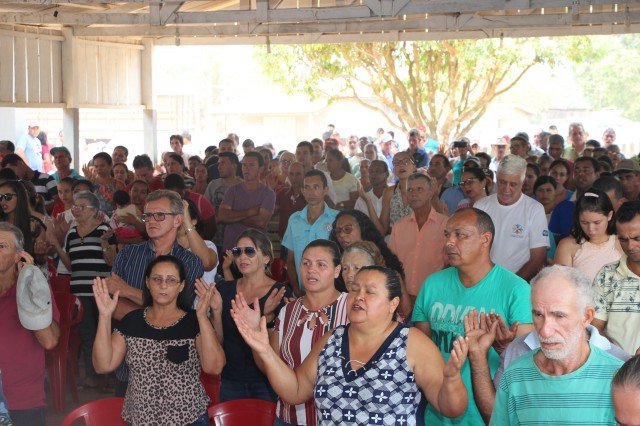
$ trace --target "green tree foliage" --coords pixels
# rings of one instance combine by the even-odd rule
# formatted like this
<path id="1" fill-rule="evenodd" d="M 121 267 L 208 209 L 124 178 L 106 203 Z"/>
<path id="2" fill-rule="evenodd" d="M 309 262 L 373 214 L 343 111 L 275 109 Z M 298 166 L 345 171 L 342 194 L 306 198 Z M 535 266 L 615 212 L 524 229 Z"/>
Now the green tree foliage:
<path id="1" fill-rule="evenodd" d="M 578 58 L 571 58 L 577 79 L 585 95 L 594 109 L 613 108 L 620 109 L 625 117 L 640 122 L 640 36 L 636 34 L 614 36 L 596 36 L 582 39 L 582 51 L 589 54 L 581 53 Z"/>
<path id="2" fill-rule="evenodd" d="M 326 95 L 330 102 L 343 99 L 353 99 L 363 106 L 380 113 L 394 126 L 405 130 L 425 124 L 430 136 L 443 142 L 467 134 L 485 112 L 490 102 L 516 85 L 531 67 L 538 63 L 553 63 L 558 44 L 548 39 L 486 39 L 481 40 L 449 40 L 435 41 L 273 46 L 269 54 L 262 48 L 256 52 L 267 76 L 291 93 L 307 93 L 311 99 Z"/>

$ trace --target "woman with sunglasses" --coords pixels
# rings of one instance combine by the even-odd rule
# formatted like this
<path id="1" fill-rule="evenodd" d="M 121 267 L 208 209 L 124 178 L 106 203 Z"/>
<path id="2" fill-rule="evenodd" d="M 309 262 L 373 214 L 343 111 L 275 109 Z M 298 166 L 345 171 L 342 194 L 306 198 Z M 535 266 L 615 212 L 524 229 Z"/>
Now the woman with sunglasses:
<path id="1" fill-rule="evenodd" d="M 190 297 L 185 290 L 186 271 L 182 262 L 174 256 L 162 255 L 151 261 L 145 271 L 145 285 L 143 289 L 143 309 L 134 310 L 125 316 L 112 333 L 111 321 L 118 302 L 119 290 L 111 297 L 105 280 L 99 277 L 94 280 L 93 291 L 99 314 L 98 330 L 93 347 L 93 363 L 98 373 L 108 373 L 113 371 L 125 360 L 129 368 L 129 380 L 122 415 L 127 424 L 138 425 L 153 423 L 167 425 L 209 425 L 207 410 L 209 399 L 199 378 L 201 370 L 208 374 L 219 374 L 225 362 L 225 355 L 215 336 L 208 314 L 215 288 L 208 288 L 201 280 L 197 280 L 196 292 L 200 299 L 195 311 L 189 307 Z"/>
<path id="2" fill-rule="evenodd" d="M 459 202 L 456 211 L 464 208 L 471 207 L 479 200 L 485 197 L 489 194 L 487 186 L 487 177 L 482 169 L 474 167 L 464 169 L 464 170 L 461 176 L 460 186 L 465 196 L 465 198 Z"/>
<path id="3" fill-rule="evenodd" d="M 593 281 L 601 268 L 605 265 L 618 261 L 623 254 L 621 247 L 616 235 L 615 224 L 613 218 L 614 212 L 612 203 L 606 193 L 592 188 L 577 199 L 570 234 L 559 242 L 555 255 L 555 263 L 576 268 L 586 274 L 589 279 Z"/>
<path id="4" fill-rule="evenodd" d="M 336 243 L 323 239 L 317 239 L 308 244 L 303 253 L 300 268 L 300 272 L 306 292 L 304 296 L 288 303 L 280 312 L 273 328 L 269 330 L 269 341 L 272 348 L 287 365 L 293 369 L 301 365 L 315 343 L 326 333 L 338 326 L 347 324 L 346 294 L 335 289 L 334 280 L 340 275 L 339 249 Z M 290 405 L 278 399 L 276 426 L 299 425 L 316 425 L 316 415 L 313 398 L 296 405 Z M 249 308 L 243 296 L 237 295 L 232 305 L 234 311 L 257 329 L 260 322 L 260 310 Z M 263 366 L 257 358 L 257 364 L 262 370 Z"/>
<path id="5" fill-rule="evenodd" d="M 329 239 L 337 243 L 343 252 L 350 246 L 358 242 L 365 241 L 371 242 L 376 245 L 384 258 L 387 267 L 397 272 L 401 278 L 401 284 L 403 295 L 407 295 L 404 283 L 404 272 L 403 265 L 395 254 L 390 250 L 382 236 L 369 217 L 357 209 L 339 212 L 333 224 Z M 408 315 L 412 309 L 409 297 L 402 297 L 401 314 Z M 337 287 L 347 292 L 346 284 L 341 277 L 336 283 Z"/>
<path id="6" fill-rule="evenodd" d="M 386 188 L 383 193 L 382 200 L 382 208 L 379 220 L 373 222 L 383 236 L 388 235 L 394 223 L 404 217 L 409 215 L 413 212 L 408 203 L 408 197 L 406 192 L 408 177 L 417 170 L 410 153 L 404 151 L 396 153 L 393 159 L 393 172 L 398 182 L 393 186 Z"/>
<path id="7" fill-rule="evenodd" d="M 0 184 L 0 221 L 5 221 L 19 228 L 22 232 L 25 239 L 24 250 L 34 257 L 35 263 L 39 265 L 40 269 L 48 276 L 45 265 L 46 261 L 46 257 L 50 250 L 50 246 L 47 242 L 46 233 L 46 225 L 42 219 L 44 216 L 32 210 L 30 205 L 28 192 L 22 182 L 17 180 L 8 180 Z"/>
<path id="8" fill-rule="evenodd" d="M 93 368 L 91 361 L 92 346 L 96 335 L 98 319 L 98 311 L 92 290 L 93 278 L 98 277 L 107 278 L 111 273 L 111 267 L 116 255 L 116 246 L 109 243 L 108 237 L 112 232 L 110 226 L 103 222 L 100 210 L 100 202 L 97 196 L 87 191 L 82 191 L 73 195 L 73 204 L 71 208 L 75 221 L 67 233 L 63 245 L 59 243 L 53 221 L 47 228 L 47 240 L 55 249 L 66 270 L 71 272 L 71 291 L 82 303 L 84 314 L 81 321 L 78 325 L 82 346 L 82 352 L 84 356 L 85 374 L 84 387 L 94 388 L 100 385 L 99 378 Z"/>
<path id="9" fill-rule="evenodd" d="M 258 303 L 261 315 L 266 316 L 270 324 L 273 324 L 280 309 L 284 305 L 283 296 L 291 297 L 292 293 L 284 284 L 277 282 L 270 277 L 270 264 L 273 258 L 272 244 L 265 234 L 255 229 L 249 229 L 241 233 L 234 248 L 227 252 L 225 262 L 228 266 L 230 254 L 241 276 L 239 279 L 222 281 L 216 286 L 220 296 L 222 309 L 216 309 L 212 304 L 214 326 L 216 334 L 224 349 L 227 363 L 222 373 L 220 396 L 220 402 L 238 399 L 255 398 L 276 402 L 276 396 L 265 377 L 254 362 L 251 350 L 242 339 L 230 314 L 233 300 L 240 294 L 247 300 Z M 211 302 L 219 303 L 215 299 Z"/>
<path id="10" fill-rule="evenodd" d="M 460 370 L 466 359 L 467 345 L 465 339 L 459 337 L 453 341 L 451 355 L 446 363 L 432 341 L 417 329 L 404 326 L 396 321 L 401 295 L 400 277 L 392 270 L 378 266 L 365 266 L 358 273 L 346 299 L 349 324 L 327 332 L 316 342 L 303 362 L 293 369 L 282 360 L 270 344 L 265 319 L 261 318 L 258 327 L 247 321 L 234 310 L 232 314 L 243 337 L 251 347 L 280 398 L 290 404 L 298 404 L 313 398 L 319 424 L 356 424 L 415 425 L 417 408 L 423 391 L 429 404 L 444 415 L 455 418 L 463 413 L 467 405 L 467 392 L 460 376 Z"/>

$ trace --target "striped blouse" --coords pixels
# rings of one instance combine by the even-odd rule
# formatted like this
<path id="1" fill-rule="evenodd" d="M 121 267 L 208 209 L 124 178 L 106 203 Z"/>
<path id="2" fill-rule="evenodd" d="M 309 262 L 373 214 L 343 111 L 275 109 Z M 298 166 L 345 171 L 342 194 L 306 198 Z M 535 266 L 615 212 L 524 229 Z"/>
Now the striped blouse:
<path id="1" fill-rule="evenodd" d="M 302 304 L 302 297 L 289 303 L 280 311 L 275 327 L 278 332 L 279 354 L 282 360 L 292 369 L 300 365 L 309 353 L 312 347 L 324 334 L 338 326 L 348 324 L 347 311 L 347 293 L 343 293 L 332 303 L 317 311 L 310 311 Z M 307 425 L 314 426 L 316 422 L 316 413 L 313 399 L 293 407 L 278 398 L 277 413 L 278 418 L 284 422 L 299 425 Z"/>
<path id="2" fill-rule="evenodd" d="M 111 272 L 111 268 L 106 262 L 104 258 L 101 242 L 101 237 L 103 233 L 110 230 L 108 224 L 102 223 L 84 237 L 80 237 L 77 230 L 77 225 L 73 226 L 66 235 L 65 250 L 69 255 L 71 263 L 71 289 L 72 293 L 78 296 L 93 296 L 92 286 L 94 277 L 108 277 Z"/>

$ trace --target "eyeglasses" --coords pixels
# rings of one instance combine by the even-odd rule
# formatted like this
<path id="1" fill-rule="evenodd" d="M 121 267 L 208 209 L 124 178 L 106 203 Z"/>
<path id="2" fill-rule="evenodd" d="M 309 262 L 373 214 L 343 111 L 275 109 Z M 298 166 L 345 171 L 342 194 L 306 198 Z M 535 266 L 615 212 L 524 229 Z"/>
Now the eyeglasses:
<path id="1" fill-rule="evenodd" d="M 18 196 L 17 195 L 16 193 L 8 193 L 4 194 L 0 194 L 0 201 L 6 200 L 7 201 L 11 201 L 14 196 Z"/>
<path id="2" fill-rule="evenodd" d="M 147 213 L 143 213 L 141 216 L 141 221 L 146 222 L 151 218 L 153 218 L 156 222 L 160 222 L 164 221 L 167 215 L 170 215 L 175 216 L 179 213 L 165 212 L 151 212 Z"/>
<path id="3" fill-rule="evenodd" d="M 406 165 L 413 164 L 413 161 L 410 159 L 406 159 L 404 160 L 395 160 L 391 163 L 395 166 L 401 166 Z"/>
<path id="4" fill-rule="evenodd" d="M 91 209 L 95 208 L 93 206 L 85 205 L 79 205 L 75 204 L 73 205 L 72 205 L 71 209 L 80 210 L 78 211 L 83 211 L 88 208 Z"/>
<path id="5" fill-rule="evenodd" d="M 231 249 L 232 253 L 235 258 L 239 257 L 244 253 L 247 257 L 252 258 L 256 256 L 257 252 L 256 248 L 248 246 L 249 247 L 235 247 Z"/>
<path id="6" fill-rule="evenodd" d="M 353 229 L 353 225 L 346 225 L 343 227 L 336 227 L 335 230 L 335 234 L 338 235 L 342 234 L 343 233 L 346 235 L 348 235 L 352 233 Z"/>
<path id="7" fill-rule="evenodd" d="M 468 179 L 461 181 L 460 184 L 462 186 L 468 186 L 473 184 L 475 182 L 480 180 L 477 178 L 468 178 Z"/>
<path id="8" fill-rule="evenodd" d="M 149 279 L 152 284 L 156 286 L 161 286 L 164 282 L 169 287 L 173 287 L 178 286 L 181 282 L 179 279 L 173 276 L 167 276 L 166 278 L 160 275 L 153 275 L 149 277 Z"/>

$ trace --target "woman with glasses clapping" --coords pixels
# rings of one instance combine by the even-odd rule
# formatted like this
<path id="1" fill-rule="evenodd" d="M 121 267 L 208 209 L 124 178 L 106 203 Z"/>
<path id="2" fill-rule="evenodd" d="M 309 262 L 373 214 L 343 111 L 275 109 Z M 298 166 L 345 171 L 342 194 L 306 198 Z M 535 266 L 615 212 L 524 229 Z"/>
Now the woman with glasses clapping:
<path id="1" fill-rule="evenodd" d="M 283 284 L 277 282 L 270 277 L 270 264 L 273 258 L 272 244 L 265 234 L 255 229 L 248 229 L 238 236 L 235 248 L 226 251 L 223 266 L 226 278 L 216 286 L 220 296 L 222 309 L 214 307 L 217 297 L 212 300 L 213 317 L 216 334 L 225 352 L 227 363 L 222 373 L 220 396 L 220 402 L 248 398 L 257 398 L 275 402 L 277 398 L 264 375 L 256 365 L 250 348 L 243 340 L 230 314 L 232 303 L 237 294 L 242 294 L 252 307 L 259 304 L 261 315 L 265 316 L 270 324 L 274 324 L 279 311 L 284 304 L 283 297 L 293 295 L 290 289 Z M 241 275 L 236 281 L 228 275 L 233 261 Z"/>
<path id="2" fill-rule="evenodd" d="M 115 370 L 125 360 L 129 368 L 129 379 L 122 415 L 127 424 L 136 425 L 153 423 L 167 425 L 209 425 L 207 410 L 209 399 L 199 378 L 201 370 L 209 374 L 219 374 L 225 362 L 225 355 L 217 340 L 208 316 L 209 307 L 220 310 L 220 306 L 211 301 L 215 293 L 215 287 L 208 288 L 200 279 L 196 283 L 196 293 L 201 299 L 195 310 L 190 309 L 190 296 L 185 289 L 186 273 L 183 263 L 176 257 L 169 255 L 160 255 L 146 267 L 143 291 L 144 308 L 130 311 L 111 333 L 111 320 L 118 302 L 119 290 L 111 298 L 104 278 L 95 278 L 92 291 L 100 314 L 97 334 L 93 348 L 93 364 L 98 373 L 108 373 Z"/>

